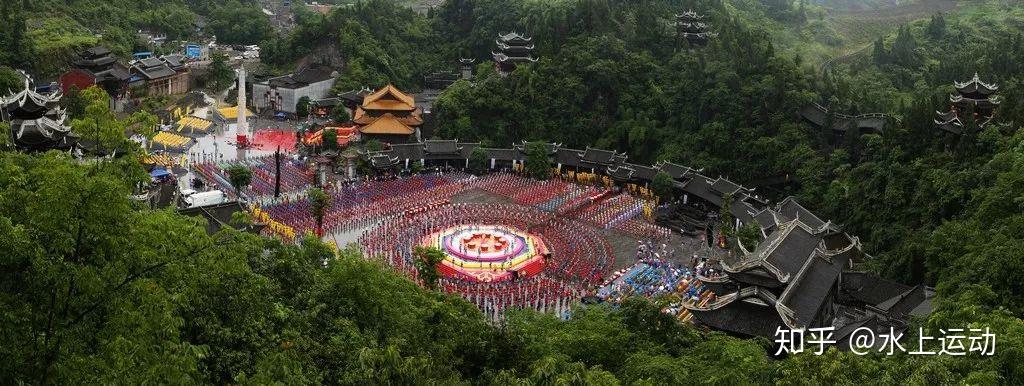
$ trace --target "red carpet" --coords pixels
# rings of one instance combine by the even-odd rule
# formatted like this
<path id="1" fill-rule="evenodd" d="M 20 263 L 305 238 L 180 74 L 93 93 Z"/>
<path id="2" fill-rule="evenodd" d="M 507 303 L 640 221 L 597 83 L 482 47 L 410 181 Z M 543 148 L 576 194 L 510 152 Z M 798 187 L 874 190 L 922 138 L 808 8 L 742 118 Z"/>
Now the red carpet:
<path id="1" fill-rule="evenodd" d="M 294 151 L 296 146 L 296 137 L 295 132 L 278 130 L 262 130 L 255 133 L 251 140 L 253 147 L 264 150 L 275 150 L 279 145 L 282 151 Z"/>

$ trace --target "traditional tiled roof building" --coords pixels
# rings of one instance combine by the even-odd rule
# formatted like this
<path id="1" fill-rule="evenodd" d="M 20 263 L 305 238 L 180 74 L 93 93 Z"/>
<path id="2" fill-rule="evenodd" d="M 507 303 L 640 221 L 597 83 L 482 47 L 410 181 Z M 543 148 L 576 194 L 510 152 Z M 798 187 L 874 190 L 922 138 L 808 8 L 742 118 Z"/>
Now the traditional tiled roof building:
<path id="1" fill-rule="evenodd" d="M 516 32 L 511 32 L 503 34 L 499 34 L 496 40 L 496 51 L 492 51 L 492 56 L 499 73 L 506 75 L 514 70 L 519 64 L 526 63 L 533 63 L 538 60 L 532 54 L 535 47 L 531 37 L 527 37 Z"/>
<path id="2" fill-rule="evenodd" d="M 63 92 L 67 92 L 72 87 L 82 90 L 94 86 L 98 86 L 106 91 L 108 95 L 116 99 L 126 96 L 131 75 L 129 68 L 119 62 L 108 48 L 97 46 L 84 51 L 73 61 L 71 69 L 60 76 L 59 83 Z"/>
<path id="3" fill-rule="evenodd" d="M 260 111 L 266 110 L 296 114 L 298 102 L 301 98 L 306 97 L 311 101 L 324 99 L 330 96 L 338 73 L 330 68 L 322 66 L 305 67 L 294 73 L 269 79 L 252 85 L 252 106 Z"/>
<path id="4" fill-rule="evenodd" d="M 1001 101 L 999 96 L 994 94 L 998 91 L 998 85 L 982 82 L 976 72 L 969 82 L 954 82 L 956 93 L 949 96 L 950 106 L 948 112 L 937 111 L 936 126 L 941 131 L 957 135 L 962 134 L 968 118 L 980 128 L 985 127 L 992 119 Z"/>
<path id="5" fill-rule="evenodd" d="M 32 80 L 28 75 L 23 73 L 24 78 L 24 87 L 21 91 L 0 99 L 0 113 L 2 120 L 10 125 L 11 140 L 17 149 L 29 151 L 44 151 L 54 149 L 65 151 L 72 150 L 77 146 L 79 137 L 71 131 L 66 122 L 67 118 L 65 110 L 58 105 L 62 95 L 58 89 L 46 95 L 36 92 L 32 86 Z"/>
<path id="6" fill-rule="evenodd" d="M 141 96 L 171 95 L 186 93 L 189 89 L 190 72 L 183 55 L 173 54 L 159 57 L 150 57 L 133 62 L 130 69 L 132 76 L 130 83 L 134 95 Z"/>
<path id="7" fill-rule="evenodd" d="M 364 136 L 377 139 L 389 143 L 404 143 L 418 140 L 418 127 L 423 124 L 421 109 L 416 106 L 415 99 L 411 96 L 402 92 L 390 84 L 378 90 L 365 96 L 361 105 L 357 107 L 352 119 L 358 124 L 360 133 Z"/>
<path id="8" fill-rule="evenodd" d="M 677 31 L 677 39 L 691 46 L 702 46 L 707 44 L 710 38 L 717 36 L 717 33 L 710 31 L 710 24 L 704 22 L 706 17 L 692 10 L 688 10 L 680 14 L 675 15 L 675 23 Z"/>

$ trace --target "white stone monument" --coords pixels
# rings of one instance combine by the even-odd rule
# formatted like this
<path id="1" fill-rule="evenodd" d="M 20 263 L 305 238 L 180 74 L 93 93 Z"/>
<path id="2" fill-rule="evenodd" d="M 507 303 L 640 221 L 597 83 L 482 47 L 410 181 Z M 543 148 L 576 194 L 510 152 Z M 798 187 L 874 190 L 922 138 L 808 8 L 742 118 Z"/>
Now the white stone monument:
<path id="1" fill-rule="evenodd" d="M 239 147 L 244 147 L 248 145 L 248 140 L 249 128 L 247 122 L 246 90 L 245 77 L 245 69 L 243 65 L 238 71 L 238 82 L 237 111 L 236 138 Z"/>

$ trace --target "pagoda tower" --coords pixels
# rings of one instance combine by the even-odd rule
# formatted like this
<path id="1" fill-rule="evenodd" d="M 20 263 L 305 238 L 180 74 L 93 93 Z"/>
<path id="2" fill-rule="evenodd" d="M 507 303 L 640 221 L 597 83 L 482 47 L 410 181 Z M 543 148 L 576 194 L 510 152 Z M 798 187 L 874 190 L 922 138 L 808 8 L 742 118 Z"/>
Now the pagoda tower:
<path id="1" fill-rule="evenodd" d="M 994 94 L 998 91 L 998 85 L 982 82 L 976 72 L 972 79 L 966 82 L 954 82 L 956 93 L 949 96 L 950 109 L 946 112 L 936 111 L 937 117 L 934 121 L 938 129 L 955 134 L 962 134 L 966 118 L 970 118 L 980 128 L 984 128 L 992 119 L 1001 101 L 1000 97 Z"/>
<path id="2" fill-rule="evenodd" d="M 471 58 L 459 58 L 460 66 L 460 74 L 461 78 L 469 80 L 473 77 L 473 64 L 475 63 L 475 59 Z"/>
<path id="3" fill-rule="evenodd" d="M 492 55 L 499 73 L 504 76 L 514 71 L 517 66 L 522 63 L 533 63 L 539 60 L 532 56 L 534 45 L 531 38 L 520 34 L 516 32 L 511 32 L 504 34 L 499 34 L 496 43 L 497 51 L 492 51 Z"/>
<path id="4" fill-rule="evenodd" d="M 0 99 L 0 118 L 10 125 L 10 138 L 17 149 L 32 151 L 44 151 L 54 149 L 67 151 L 76 148 L 79 138 L 66 124 L 66 111 L 58 105 L 62 96 L 59 89 L 45 95 L 35 91 L 32 85 L 32 79 L 22 71 L 24 78 L 24 90 Z"/>
<path id="5" fill-rule="evenodd" d="M 688 10 L 680 14 L 675 15 L 676 20 L 677 38 L 679 41 L 684 42 L 691 46 L 702 46 L 706 45 L 710 38 L 717 36 L 717 33 L 710 31 L 711 25 L 703 21 L 707 18 L 692 10 Z"/>

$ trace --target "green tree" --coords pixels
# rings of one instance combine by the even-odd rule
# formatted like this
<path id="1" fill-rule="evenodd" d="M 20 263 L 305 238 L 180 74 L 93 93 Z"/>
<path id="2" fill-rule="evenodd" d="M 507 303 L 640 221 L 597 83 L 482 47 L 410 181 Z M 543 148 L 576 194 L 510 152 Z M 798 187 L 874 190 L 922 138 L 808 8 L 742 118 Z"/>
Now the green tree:
<path id="1" fill-rule="evenodd" d="M 81 94 L 81 89 L 80 91 L 76 85 L 71 85 L 61 98 L 69 118 L 74 119 L 82 118 L 85 113 L 86 101 Z"/>
<path id="2" fill-rule="evenodd" d="M 23 88 L 23 79 L 22 75 L 10 67 L 4 66 L 0 66 L 0 94 L 7 95 L 8 91 L 15 92 Z"/>
<path id="3" fill-rule="evenodd" d="M 347 122 L 351 120 L 351 116 L 350 115 L 345 107 L 339 105 L 333 108 L 331 112 L 331 118 L 334 122 L 339 123 L 343 123 Z"/>
<path id="4" fill-rule="evenodd" d="M 208 71 L 206 81 L 207 87 L 216 92 L 223 90 L 229 86 L 235 77 L 235 73 L 234 72 L 227 63 L 227 56 L 220 52 L 211 54 L 211 62 Z"/>
<path id="5" fill-rule="evenodd" d="M 437 266 L 444 260 L 444 253 L 440 250 L 434 247 L 416 246 L 413 252 L 414 260 L 414 264 L 417 270 L 419 277 L 427 288 L 434 289 L 440 276 Z"/>
<path id="6" fill-rule="evenodd" d="M 126 132 L 129 128 L 147 136 L 156 125 L 156 117 L 146 112 L 136 112 L 124 119 L 119 119 L 115 113 L 110 110 L 109 98 L 105 91 L 100 88 L 93 86 L 79 93 L 79 102 L 85 105 L 84 110 L 77 119 L 73 119 L 70 125 L 74 132 L 80 135 L 87 149 L 93 153 L 102 154 L 116 153 L 120 154 L 129 153 L 136 153 L 142 149 L 127 138 Z"/>
<path id="7" fill-rule="evenodd" d="M 242 198 L 242 191 L 252 182 L 252 173 L 250 169 L 242 165 L 232 165 L 226 169 L 229 181 L 235 190 L 235 195 L 240 201 Z"/>
<path id="8" fill-rule="evenodd" d="M 6 150 L 10 150 L 11 147 L 13 147 L 12 138 L 11 127 L 9 123 L 5 122 L 0 122 L 0 136 L 3 136 L 0 139 L 0 149 Z"/>
<path id="9" fill-rule="evenodd" d="M 469 162 L 469 171 L 472 173 L 477 175 L 485 173 L 489 168 L 489 161 L 487 153 L 482 147 L 477 147 L 470 153 Z"/>
<path id="10" fill-rule="evenodd" d="M 743 224 L 735 233 L 737 240 L 741 242 L 747 250 L 751 250 L 763 239 L 761 231 L 761 226 L 755 220 L 754 222 Z"/>
<path id="11" fill-rule="evenodd" d="M 331 198 L 322 189 L 311 189 L 307 194 L 310 205 L 311 215 L 316 219 L 317 227 L 317 237 L 323 237 L 323 219 L 327 210 L 328 210 L 331 204 Z"/>
<path id="12" fill-rule="evenodd" d="M 651 182 L 650 187 L 654 194 L 662 199 L 662 201 L 667 201 L 674 197 L 673 191 L 675 183 L 674 179 L 667 173 L 663 171 L 659 171 L 654 177 Z"/>
<path id="13" fill-rule="evenodd" d="M 877 65 L 883 65 L 889 63 L 889 54 L 885 47 L 883 37 L 880 36 L 874 41 L 873 46 L 872 56 L 874 61 Z"/>
<path id="14" fill-rule="evenodd" d="M 302 97 L 300 97 L 296 103 L 295 110 L 296 108 L 296 115 L 301 118 L 304 118 L 308 116 L 310 112 L 310 99 L 307 95 Z"/>
<path id="15" fill-rule="evenodd" d="M 901 26 L 893 44 L 891 55 L 894 63 L 907 68 L 915 68 L 920 65 L 920 60 L 917 51 L 917 43 L 910 28 L 906 26 Z"/>
<path id="16" fill-rule="evenodd" d="M 942 13 L 939 13 L 932 16 L 927 27 L 927 31 L 928 35 L 934 39 L 940 39 L 944 37 L 946 32 L 946 23 Z"/>
<path id="17" fill-rule="evenodd" d="M 542 142 L 528 142 L 525 148 L 526 158 L 524 167 L 527 174 L 531 177 L 538 180 L 545 180 L 550 177 L 551 169 L 547 145 Z"/>
<path id="18" fill-rule="evenodd" d="M 731 205 L 734 197 L 730 194 L 723 197 L 723 203 L 719 210 L 719 226 L 723 234 L 731 237 L 735 235 L 735 218 L 731 211 Z"/>
<path id="19" fill-rule="evenodd" d="M 369 152 L 373 152 L 382 150 L 385 146 L 378 140 L 374 139 L 370 139 L 364 142 L 364 149 Z"/>
<path id="20" fill-rule="evenodd" d="M 257 44 L 263 41 L 273 34 L 269 19 L 262 12 L 260 8 L 248 2 L 244 4 L 236 0 L 230 0 L 226 3 L 214 7 L 207 20 L 209 20 L 207 27 L 217 38 L 218 42 L 224 44 Z"/>
<path id="21" fill-rule="evenodd" d="M 325 128 L 322 137 L 322 145 L 324 150 L 338 150 L 338 135 L 336 129 L 329 129 Z"/>
<path id="22" fill-rule="evenodd" d="M 165 288 L 167 273 L 186 267 L 214 245 L 195 223 L 167 212 L 138 211 L 129 200 L 130 187 L 143 180 L 144 174 L 131 156 L 80 166 L 66 155 L 55 153 L 32 156 L 7 153 L 0 155 L 0 187 L 5 193 L 0 200 L 0 232 L 6 253 L 0 272 L 2 299 L 0 303 L 10 320 L 0 331 L 12 343 L 3 350 L 3 379 L 37 383 L 66 383 L 74 379 L 91 383 L 199 380 L 198 363 L 202 349 L 183 340 L 177 328 L 183 322 Z"/>

